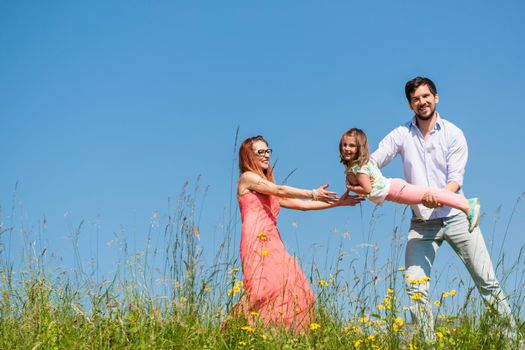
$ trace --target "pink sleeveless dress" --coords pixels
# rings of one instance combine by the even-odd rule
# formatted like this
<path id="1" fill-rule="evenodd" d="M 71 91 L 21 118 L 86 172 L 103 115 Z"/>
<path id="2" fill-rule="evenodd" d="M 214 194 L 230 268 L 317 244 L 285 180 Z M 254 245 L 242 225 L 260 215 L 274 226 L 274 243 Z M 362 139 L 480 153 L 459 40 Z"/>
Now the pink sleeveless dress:
<path id="1" fill-rule="evenodd" d="M 257 319 L 269 326 L 285 327 L 299 332 L 308 330 L 309 325 L 313 319 L 314 296 L 310 286 L 304 274 L 293 257 L 287 253 L 276 225 L 280 207 L 277 197 L 251 192 L 239 197 L 239 201 L 242 221 L 242 234 L 240 246 L 240 253 L 243 271 L 245 293 L 239 302 L 238 308 L 252 324 Z"/>

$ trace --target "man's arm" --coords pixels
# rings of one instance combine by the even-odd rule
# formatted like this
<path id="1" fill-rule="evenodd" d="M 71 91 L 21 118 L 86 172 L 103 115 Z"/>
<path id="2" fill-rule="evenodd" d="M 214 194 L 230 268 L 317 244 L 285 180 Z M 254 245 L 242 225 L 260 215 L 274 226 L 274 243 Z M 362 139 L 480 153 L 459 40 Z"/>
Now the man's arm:
<path id="1" fill-rule="evenodd" d="M 381 140 L 377 149 L 371 155 L 371 160 L 376 164 L 378 168 L 382 168 L 387 165 L 396 157 L 400 150 L 402 143 L 402 133 L 404 129 L 403 127 L 398 127 L 392 131 Z"/>
<path id="2" fill-rule="evenodd" d="M 468 146 L 466 140 L 462 131 L 458 127 L 449 138 L 450 139 L 448 152 L 447 153 L 447 184 L 444 189 L 456 193 L 460 190 L 463 184 L 465 169 L 468 158 Z M 434 208 L 442 206 L 430 192 L 427 192 L 423 197 L 422 204 L 429 208 Z"/>

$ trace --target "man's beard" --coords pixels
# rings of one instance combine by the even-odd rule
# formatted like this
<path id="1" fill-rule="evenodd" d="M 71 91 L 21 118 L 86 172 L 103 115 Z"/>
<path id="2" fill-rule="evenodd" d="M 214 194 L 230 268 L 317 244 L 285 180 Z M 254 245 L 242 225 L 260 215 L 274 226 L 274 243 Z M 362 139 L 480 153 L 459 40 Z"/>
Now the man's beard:
<path id="1" fill-rule="evenodd" d="M 428 116 L 423 116 L 416 113 L 415 115 L 416 119 L 424 121 L 427 121 L 431 119 L 435 114 L 435 107 Z"/>

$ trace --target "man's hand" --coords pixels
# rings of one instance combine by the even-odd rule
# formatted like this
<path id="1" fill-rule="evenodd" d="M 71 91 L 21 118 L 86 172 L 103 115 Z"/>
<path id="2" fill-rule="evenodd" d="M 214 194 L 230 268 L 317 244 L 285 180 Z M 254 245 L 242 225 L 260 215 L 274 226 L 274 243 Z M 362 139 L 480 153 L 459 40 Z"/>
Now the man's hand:
<path id="1" fill-rule="evenodd" d="M 442 204 L 438 202 L 437 198 L 430 192 L 426 192 L 423 196 L 422 200 L 422 204 L 428 208 L 435 208 L 440 207 L 443 205 Z"/>

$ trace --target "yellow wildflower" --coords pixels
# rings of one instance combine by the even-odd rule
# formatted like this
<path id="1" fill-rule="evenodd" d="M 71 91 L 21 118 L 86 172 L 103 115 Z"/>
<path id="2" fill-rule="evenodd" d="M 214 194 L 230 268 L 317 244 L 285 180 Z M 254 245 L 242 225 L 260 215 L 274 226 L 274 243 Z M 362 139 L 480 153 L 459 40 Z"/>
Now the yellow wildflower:
<path id="1" fill-rule="evenodd" d="M 455 296 L 457 293 L 457 291 L 456 290 L 452 290 L 449 292 L 451 296 Z"/>
<path id="2" fill-rule="evenodd" d="M 259 313 L 255 311 L 251 311 L 250 314 L 250 315 L 254 316 L 258 316 L 259 314 Z"/>
<path id="3" fill-rule="evenodd" d="M 318 284 L 322 287 L 328 287 L 328 283 L 324 280 L 322 279 L 318 281 Z"/>
<path id="4" fill-rule="evenodd" d="M 238 272 L 239 270 L 240 269 L 236 267 L 229 270 L 231 271 L 227 272 L 230 274 L 234 274 Z"/>
<path id="5" fill-rule="evenodd" d="M 411 297 L 411 299 L 416 300 L 421 300 L 422 296 L 422 293 L 418 292 L 414 294 Z"/>
<path id="6" fill-rule="evenodd" d="M 320 328 L 321 327 L 320 324 L 316 323 L 310 323 L 310 325 L 309 326 L 312 331 L 314 331 Z"/>
<path id="7" fill-rule="evenodd" d="M 439 332 L 435 332 L 435 334 L 439 339 L 443 338 L 443 333 L 438 331 Z"/>
<path id="8" fill-rule="evenodd" d="M 402 318 L 398 317 L 394 320 L 393 327 L 392 327 L 394 332 L 398 332 L 403 326 L 404 324 L 404 320 Z"/>
<path id="9" fill-rule="evenodd" d="M 263 340 L 267 340 L 268 337 L 266 336 L 268 335 L 262 334 L 260 336 Z"/>
<path id="10" fill-rule="evenodd" d="M 361 345 L 363 342 L 363 340 L 361 339 L 357 339 L 359 340 L 355 340 L 353 344 L 354 346 L 354 348 L 358 349 Z"/>
<path id="11" fill-rule="evenodd" d="M 255 329 L 248 325 L 245 326 L 242 326 L 241 329 L 242 330 L 248 333 L 254 333 Z"/>
<path id="12" fill-rule="evenodd" d="M 437 301 L 434 301 L 434 305 L 438 307 L 442 304 L 441 303 L 439 300 L 435 300 Z"/>
<path id="13" fill-rule="evenodd" d="M 239 345 L 241 346 L 245 346 L 248 344 L 244 341 L 239 341 Z"/>
<path id="14" fill-rule="evenodd" d="M 406 267 L 399 267 L 399 269 L 397 270 L 402 271 L 406 271 Z"/>
<path id="15" fill-rule="evenodd" d="M 257 236 L 257 238 L 261 241 L 266 241 L 268 239 L 267 234 L 263 231 L 261 231 Z"/>
<path id="16" fill-rule="evenodd" d="M 206 285 L 204 289 L 206 292 L 210 292 L 211 290 L 211 288 L 210 287 Z"/>
<path id="17" fill-rule="evenodd" d="M 381 304 L 380 304 L 375 307 L 379 310 L 386 308 L 385 307 L 385 306 Z"/>
<path id="18" fill-rule="evenodd" d="M 371 341 L 375 341 L 375 337 L 376 339 L 375 335 L 370 335 L 366 338 Z"/>
<path id="19" fill-rule="evenodd" d="M 403 308 L 404 311 L 408 311 L 409 309 L 409 307 L 405 306 Z"/>
<path id="20" fill-rule="evenodd" d="M 228 290 L 228 295 L 230 296 L 234 296 L 241 291 L 241 290 L 240 286 L 236 284 L 232 289 Z"/>
<path id="21" fill-rule="evenodd" d="M 394 294 L 394 290 L 390 288 L 388 288 L 387 291 L 388 294 Z"/>
<path id="22" fill-rule="evenodd" d="M 444 319 L 445 317 L 445 315 L 443 314 L 439 314 L 438 317 L 440 319 Z"/>
<path id="23" fill-rule="evenodd" d="M 442 297 L 445 298 L 449 296 L 450 296 L 449 292 L 442 292 Z"/>
<path id="24" fill-rule="evenodd" d="M 268 256 L 270 254 L 269 251 L 265 250 L 262 250 L 260 253 L 261 256 Z"/>
<path id="25" fill-rule="evenodd" d="M 368 317 L 365 316 L 358 319 L 359 324 L 360 323 L 367 323 L 368 321 Z"/>

